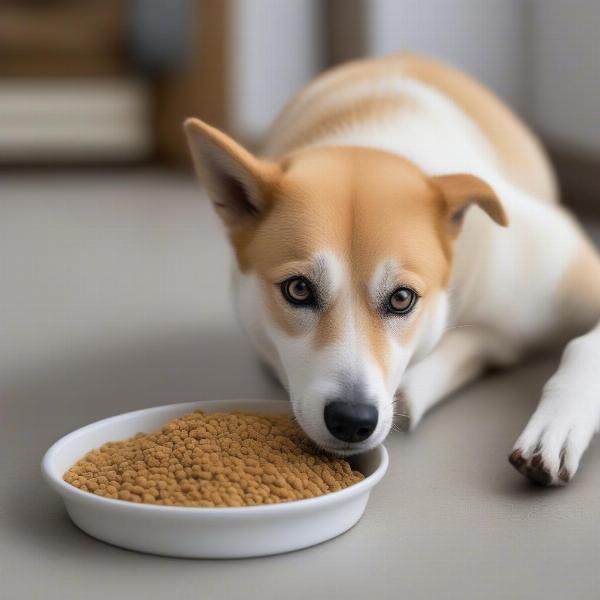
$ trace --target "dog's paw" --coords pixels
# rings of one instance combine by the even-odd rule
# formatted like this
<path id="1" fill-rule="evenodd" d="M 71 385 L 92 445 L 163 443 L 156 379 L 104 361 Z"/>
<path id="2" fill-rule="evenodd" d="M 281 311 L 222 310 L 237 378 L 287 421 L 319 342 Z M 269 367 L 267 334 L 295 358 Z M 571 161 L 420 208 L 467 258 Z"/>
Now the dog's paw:
<path id="1" fill-rule="evenodd" d="M 521 473 L 532 481 L 538 484 L 559 486 L 567 484 L 575 474 L 579 466 L 581 457 L 589 441 L 589 435 L 585 429 L 557 417 L 546 423 L 539 419 L 530 422 L 517 441 L 509 457 L 510 463 Z"/>
<path id="2" fill-rule="evenodd" d="M 525 456 L 522 449 L 517 448 L 510 454 L 509 459 L 510 463 L 521 473 L 535 483 L 542 485 L 564 485 L 570 480 L 571 474 L 565 466 L 561 467 L 557 474 L 554 469 L 547 466 L 542 455 L 541 450 L 528 457 Z"/>

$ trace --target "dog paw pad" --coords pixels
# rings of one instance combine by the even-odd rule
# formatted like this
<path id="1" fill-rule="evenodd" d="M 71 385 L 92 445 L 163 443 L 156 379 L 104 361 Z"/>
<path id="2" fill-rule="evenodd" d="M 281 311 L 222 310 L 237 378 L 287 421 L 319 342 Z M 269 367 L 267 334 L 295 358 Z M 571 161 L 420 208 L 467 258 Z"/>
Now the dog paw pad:
<path id="1" fill-rule="evenodd" d="M 522 469 L 521 468 L 526 462 L 522 455 L 522 451 L 520 449 L 516 449 L 510 454 L 509 458 L 509 462 L 518 470 Z"/>
<path id="2" fill-rule="evenodd" d="M 550 485 L 555 482 L 552 472 L 545 464 L 541 453 L 534 454 L 528 458 L 525 457 L 521 449 L 515 449 L 509 457 L 510 463 L 521 473 L 534 483 L 541 485 Z M 539 451 L 544 451 L 542 446 Z"/>
<path id="3" fill-rule="evenodd" d="M 565 467 L 563 466 L 559 472 L 558 476 L 560 480 L 564 482 L 564 483 L 568 483 L 570 479 L 571 476 L 569 470 Z"/>

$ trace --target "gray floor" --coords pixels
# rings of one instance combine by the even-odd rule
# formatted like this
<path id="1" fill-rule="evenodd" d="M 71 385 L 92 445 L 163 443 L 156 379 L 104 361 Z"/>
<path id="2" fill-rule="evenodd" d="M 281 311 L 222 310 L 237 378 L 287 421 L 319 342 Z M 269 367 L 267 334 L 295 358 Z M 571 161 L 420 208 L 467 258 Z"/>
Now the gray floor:
<path id="1" fill-rule="evenodd" d="M 429 416 L 414 435 L 392 434 L 387 443 L 392 458 L 388 475 L 374 493 L 363 520 L 345 535 L 320 546 L 287 555 L 242 561 L 191 561 L 140 555 L 97 542 L 76 529 L 69 521 L 58 498 L 41 482 L 38 463 L 47 446 L 70 430 L 108 415 L 147 406 L 208 398 L 279 397 L 283 392 L 262 372 L 233 321 L 226 290 L 229 255 L 215 219 L 191 180 L 150 174 L 61 174 L 3 176 L 0 209 L 0 591 L 1 599 L 69 598 L 203 598 L 212 600 L 242 598 L 436 598 L 598 598 L 600 583 L 600 452 L 597 443 L 587 455 L 579 475 L 567 489 L 551 490 L 532 487 L 513 471 L 505 457 L 534 406 L 544 382 L 556 366 L 556 358 L 540 359 L 509 373 L 496 374 L 472 386 Z"/>

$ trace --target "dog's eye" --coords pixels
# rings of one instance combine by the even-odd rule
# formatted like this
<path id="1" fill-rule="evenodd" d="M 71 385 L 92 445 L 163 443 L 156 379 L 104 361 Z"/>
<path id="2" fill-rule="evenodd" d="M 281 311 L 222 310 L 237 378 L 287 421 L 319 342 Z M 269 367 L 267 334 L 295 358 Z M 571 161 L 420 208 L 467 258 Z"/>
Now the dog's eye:
<path id="1" fill-rule="evenodd" d="M 294 305 L 311 306 L 316 305 L 316 297 L 311 283 L 306 278 L 299 276 L 285 280 L 281 285 L 281 290 L 284 297 L 289 303 Z"/>
<path id="2" fill-rule="evenodd" d="M 408 314 L 415 306 L 417 299 L 417 294 L 412 289 L 405 287 L 401 287 L 397 289 L 390 295 L 388 304 L 390 312 L 402 315 Z"/>

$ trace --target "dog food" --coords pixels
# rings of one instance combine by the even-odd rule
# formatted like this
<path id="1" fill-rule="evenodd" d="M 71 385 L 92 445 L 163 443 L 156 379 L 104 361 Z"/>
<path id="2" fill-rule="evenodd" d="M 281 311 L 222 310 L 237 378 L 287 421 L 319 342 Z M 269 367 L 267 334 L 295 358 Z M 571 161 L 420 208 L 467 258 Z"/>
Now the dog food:
<path id="1" fill-rule="evenodd" d="M 90 452 L 65 473 L 64 480 L 77 488 L 101 496 L 129 501 L 162 505 L 200 507 L 228 507 L 270 504 L 319 496 L 351 486 L 365 477 L 359 472 L 352 469 L 347 461 L 323 453 L 316 448 L 293 419 L 287 416 L 240 413 L 206 413 L 198 411 L 168 422 L 161 430 L 151 433 L 140 433 L 127 440 L 108 443 Z"/>

